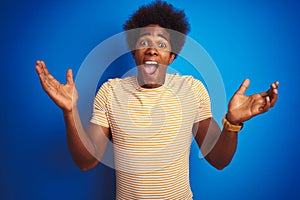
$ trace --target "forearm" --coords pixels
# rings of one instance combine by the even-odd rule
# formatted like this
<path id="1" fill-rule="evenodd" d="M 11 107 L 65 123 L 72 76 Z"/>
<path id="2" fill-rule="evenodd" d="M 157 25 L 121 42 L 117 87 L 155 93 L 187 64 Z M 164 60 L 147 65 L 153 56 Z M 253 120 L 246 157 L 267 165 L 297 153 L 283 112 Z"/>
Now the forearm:
<path id="1" fill-rule="evenodd" d="M 98 161 L 93 155 L 95 155 L 96 148 L 91 139 L 86 132 L 83 127 L 78 113 L 77 107 L 75 107 L 72 112 L 64 112 L 64 119 L 66 127 L 67 140 L 69 149 L 71 153 L 72 157 L 74 161 L 78 166 L 80 168 L 84 171 L 86 171 L 92 168 L 96 165 L 97 165 Z"/>
<path id="2" fill-rule="evenodd" d="M 202 154 L 209 163 L 213 166 L 218 169 L 222 169 L 228 165 L 231 161 L 236 150 L 237 144 L 237 133 L 229 131 L 223 128 L 222 131 L 216 121 L 212 117 L 207 119 L 203 120 L 198 123 L 194 125 L 194 132 L 196 132 L 195 138 L 197 143 L 201 150 Z"/>
<path id="3" fill-rule="evenodd" d="M 238 136 L 237 132 L 232 132 L 227 130 L 223 128 L 222 132 L 220 134 L 219 138 L 216 143 L 212 149 L 207 155 L 206 157 L 205 157 L 208 162 L 218 169 L 222 169 L 228 165 L 231 161 L 236 151 L 237 146 L 237 142 Z"/>

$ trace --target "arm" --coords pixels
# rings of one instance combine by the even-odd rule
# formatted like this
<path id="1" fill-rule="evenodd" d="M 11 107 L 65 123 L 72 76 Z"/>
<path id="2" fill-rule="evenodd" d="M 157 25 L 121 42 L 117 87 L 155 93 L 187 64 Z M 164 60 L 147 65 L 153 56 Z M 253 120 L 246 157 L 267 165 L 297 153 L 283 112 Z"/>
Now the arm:
<path id="1" fill-rule="evenodd" d="M 110 139 L 110 133 L 109 129 L 92 123 L 89 123 L 85 131 L 85 129 L 82 126 L 78 112 L 77 107 L 76 107 L 70 112 L 64 112 L 64 119 L 66 127 L 67 139 L 69 149 L 71 153 L 73 159 L 77 166 L 84 171 L 87 171 L 97 165 L 101 159 L 106 149 L 108 143 Z"/>
<path id="2" fill-rule="evenodd" d="M 221 130 L 219 126 L 213 118 L 209 118 L 194 124 L 194 130 L 196 130 L 195 139 L 197 143 L 201 150 L 203 156 L 211 165 L 220 170 L 227 166 L 231 162 L 232 158 L 235 153 L 237 145 L 237 140 L 238 136 L 236 132 L 232 132 L 225 129 Z"/>
<path id="3" fill-rule="evenodd" d="M 222 169 L 228 165 L 231 161 L 236 151 L 238 135 L 237 132 L 226 130 L 228 129 L 223 128 L 222 131 L 216 122 L 212 117 L 194 124 L 193 131 L 195 135 L 195 139 L 202 152 L 203 155 L 208 162 L 213 166 L 218 169 Z M 250 83 L 250 82 L 247 78 L 241 85 L 234 95 L 231 99 L 228 106 L 228 112 L 226 115 L 227 120 L 234 125 L 238 125 L 248 120 L 257 115 L 267 112 L 270 108 L 274 106 L 277 100 L 278 96 L 278 82 L 271 84 L 270 89 L 266 92 L 250 95 L 252 96 L 245 96 L 244 94 Z"/>
<path id="4" fill-rule="evenodd" d="M 83 170 L 86 171 L 96 166 L 101 159 L 110 138 L 110 134 L 109 129 L 101 126 L 90 123 L 87 128 L 87 131 L 83 128 L 77 108 L 77 103 L 78 97 L 73 78 L 72 71 L 69 69 L 66 74 L 67 83 L 63 84 L 59 83 L 48 71 L 44 62 L 42 61 L 36 61 L 36 70 L 40 79 L 41 84 L 43 89 L 54 102 L 56 105 L 62 109 L 64 115 L 64 119 L 66 127 L 68 145 L 73 159 L 76 164 Z"/>

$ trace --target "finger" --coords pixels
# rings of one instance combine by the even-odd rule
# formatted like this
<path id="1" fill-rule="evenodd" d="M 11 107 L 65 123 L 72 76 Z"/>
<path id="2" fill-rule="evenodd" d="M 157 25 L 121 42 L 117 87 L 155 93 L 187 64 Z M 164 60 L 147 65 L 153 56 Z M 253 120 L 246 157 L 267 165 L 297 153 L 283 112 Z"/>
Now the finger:
<path id="1" fill-rule="evenodd" d="M 249 79 L 245 79 L 242 84 L 241 84 L 239 88 L 236 92 L 237 94 L 244 95 L 245 91 L 246 91 L 250 84 L 250 80 Z"/>
<path id="2" fill-rule="evenodd" d="M 257 113 L 255 114 L 261 114 L 265 112 L 269 109 L 268 105 L 268 101 L 270 101 L 270 99 L 267 95 L 267 97 L 265 97 L 263 101 L 261 101 L 258 103 L 256 109 L 257 107 Z"/>
<path id="3" fill-rule="evenodd" d="M 277 89 L 279 86 L 279 81 L 277 81 L 275 83 Z"/>
<path id="4" fill-rule="evenodd" d="M 38 74 L 39 75 L 43 73 L 43 71 L 40 64 L 40 60 L 39 62 L 37 59 L 35 68 Z"/>
<path id="5" fill-rule="evenodd" d="M 45 78 L 45 73 L 42 66 L 41 61 L 37 60 L 36 63 L 36 64 L 35 68 L 41 82 L 43 82 L 44 81 L 46 77 Z"/>
<path id="6" fill-rule="evenodd" d="M 40 68 L 41 69 L 42 68 L 41 63 L 41 61 L 40 60 L 36 60 L 36 67 Z"/>
<path id="7" fill-rule="evenodd" d="M 269 95 L 269 91 L 265 92 L 262 92 L 258 94 L 262 97 L 270 96 Z"/>
<path id="8" fill-rule="evenodd" d="M 277 81 L 273 83 L 272 83 L 269 91 L 269 95 L 271 99 L 271 102 L 270 103 L 272 108 L 274 106 L 278 98 L 278 88 L 279 82 Z"/>
<path id="9" fill-rule="evenodd" d="M 52 76 L 48 70 L 44 61 L 39 61 L 39 65 L 41 68 L 42 73 L 43 73 L 45 78 L 43 78 L 49 82 L 54 82 L 52 83 L 56 84 L 60 83 Z"/>
<path id="10" fill-rule="evenodd" d="M 36 67 L 35 67 L 38 74 L 40 78 L 44 78 L 50 73 L 46 70 L 45 72 L 45 63 L 43 61 L 39 60 L 37 60 L 36 63 Z"/>
<path id="11" fill-rule="evenodd" d="M 273 83 L 272 83 L 270 87 L 271 90 L 277 90 L 279 85 L 279 82 L 277 81 Z"/>
<path id="12" fill-rule="evenodd" d="M 273 107 L 277 101 L 278 97 L 278 93 L 277 89 L 273 89 L 275 90 L 271 96 L 271 100 L 270 104 L 271 102 L 271 107 Z"/>
<path id="13" fill-rule="evenodd" d="M 49 75 L 50 74 L 47 68 L 45 63 L 44 62 L 44 61 L 39 62 L 41 63 L 42 68 L 44 71 L 45 75 Z"/>
<path id="14" fill-rule="evenodd" d="M 265 99 L 265 103 L 261 109 L 262 114 L 263 113 L 268 111 L 271 106 L 270 98 L 268 95 Z"/>
<path id="15" fill-rule="evenodd" d="M 276 94 L 278 94 L 278 89 L 279 83 L 277 80 L 274 84 L 273 82 L 273 92 Z"/>
<path id="16" fill-rule="evenodd" d="M 42 86 L 45 91 L 49 91 L 53 89 L 53 88 L 57 88 L 57 87 L 60 83 L 51 75 L 45 65 L 44 61 L 38 60 L 36 62 L 36 69 L 38 73 L 40 80 Z"/>
<path id="17" fill-rule="evenodd" d="M 275 82 L 271 84 L 273 85 L 271 85 L 274 89 L 277 88 L 278 88 L 279 84 L 279 82 L 277 81 Z"/>
<path id="18" fill-rule="evenodd" d="M 67 83 L 72 85 L 74 82 L 73 78 L 72 69 L 68 69 L 66 73 L 66 79 Z"/>

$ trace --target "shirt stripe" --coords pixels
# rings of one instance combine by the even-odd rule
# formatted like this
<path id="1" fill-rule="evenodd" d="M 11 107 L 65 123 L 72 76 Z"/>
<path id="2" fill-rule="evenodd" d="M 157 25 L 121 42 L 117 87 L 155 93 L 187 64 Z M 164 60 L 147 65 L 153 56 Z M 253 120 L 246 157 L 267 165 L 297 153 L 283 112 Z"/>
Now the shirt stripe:
<path id="1" fill-rule="evenodd" d="M 91 122 L 111 129 L 114 147 L 117 191 L 116 192 L 116 199 L 192 199 L 192 194 L 189 181 L 189 157 L 192 138 L 192 128 L 194 123 L 203 120 L 212 116 L 210 104 L 210 99 L 207 91 L 202 83 L 191 76 L 187 76 L 171 75 L 167 74 L 165 83 L 160 87 L 152 89 L 146 89 L 139 86 L 136 77 L 129 77 L 122 79 L 113 79 L 103 84 L 97 94 L 94 103 L 94 108 Z"/>

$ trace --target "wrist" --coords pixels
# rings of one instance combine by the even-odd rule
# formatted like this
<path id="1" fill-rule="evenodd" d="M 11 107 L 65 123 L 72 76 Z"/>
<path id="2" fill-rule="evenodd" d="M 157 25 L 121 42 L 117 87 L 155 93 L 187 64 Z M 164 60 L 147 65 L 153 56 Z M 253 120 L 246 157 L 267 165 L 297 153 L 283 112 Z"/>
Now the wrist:
<path id="1" fill-rule="evenodd" d="M 223 118 L 222 120 L 223 128 L 229 131 L 234 132 L 239 132 L 243 127 L 243 123 L 239 122 L 232 122 L 229 120 L 228 119 L 227 113 Z"/>
<path id="2" fill-rule="evenodd" d="M 235 125 L 239 125 L 243 123 L 237 120 L 233 118 L 235 117 L 232 117 L 232 115 L 229 111 L 228 113 L 226 113 L 224 117 L 225 117 L 230 124 Z"/>
<path id="3" fill-rule="evenodd" d="M 63 110 L 62 109 L 64 117 L 68 117 L 73 115 L 73 112 L 77 110 L 77 106 L 75 106 L 73 107 L 71 109 Z"/>

